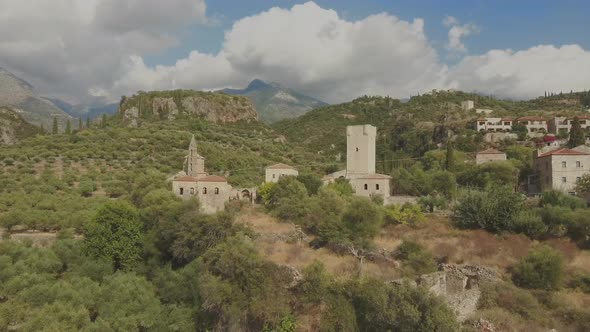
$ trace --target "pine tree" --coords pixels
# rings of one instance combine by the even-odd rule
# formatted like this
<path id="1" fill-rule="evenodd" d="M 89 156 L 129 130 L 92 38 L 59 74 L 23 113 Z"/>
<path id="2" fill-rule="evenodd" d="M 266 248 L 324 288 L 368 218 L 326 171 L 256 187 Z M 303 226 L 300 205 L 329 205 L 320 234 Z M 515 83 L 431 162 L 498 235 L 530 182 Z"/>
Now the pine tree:
<path id="1" fill-rule="evenodd" d="M 83 128 L 83 124 L 82 119 L 83 118 L 79 117 L 78 129 L 80 132 Z"/>
<path id="2" fill-rule="evenodd" d="M 40 132 L 42 135 L 45 134 L 45 131 L 43 123 L 42 123 L 40 127 Z"/>
<path id="3" fill-rule="evenodd" d="M 580 124 L 579 118 L 578 117 L 574 117 L 570 131 L 570 135 L 569 140 L 567 145 L 569 148 L 573 148 L 584 144 L 585 142 L 585 136 Z"/>
<path id="4" fill-rule="evenodd" d="M 53 120 L 52 133 L 53 135 L 57 135 L 58 133 L 58 124 L 57 117 L 54 117 Z"/>
<path id="5" fill-rule="evenodd" d="M 446 160 L 445 164 L 447 171 L 451 171 L 455 168 L 455 164 L 454 149 L 452 142 L 449 138 L 447 141 L 446 150 Z"/>
<path id="6" fill-rule="evenodd" d="M 103 113 L 102 118 L 101 124 L 102 128 L 106 128 L 106 124 L 107 118 L 106 114 L 104 114 Z"/>
<path id="7" fill-rule="evenodd" d="M 90 119 L 87 115 L 86 120 L 86 128 L 89 129 L 90 129 L 90 123 L 91 125 L 90 120 Z"/>
<path id="8" fill-rule="evenodd" d="M 65 132 L 67 134 L 71 134 L 71 121 L 68 119 L 66 123 L 66 127 Z"/>

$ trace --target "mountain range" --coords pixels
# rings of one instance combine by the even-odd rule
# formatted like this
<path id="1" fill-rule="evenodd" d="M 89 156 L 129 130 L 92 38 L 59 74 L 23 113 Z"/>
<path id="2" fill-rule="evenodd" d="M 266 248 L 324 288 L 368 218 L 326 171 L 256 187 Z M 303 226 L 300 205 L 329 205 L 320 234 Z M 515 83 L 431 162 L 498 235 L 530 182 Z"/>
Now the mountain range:
<path id="1" fill-rule="evenodd" d="M 328 105 L 328 104 L 314 98 L 307 96 L 274 82 L 268 83 L 259 79 L 255 79 L 244 89 L 224 89 L 219 92 L 221 92 L 232 95 L 246 96 L 250 98 L 262 121 L 266 123 L 272 123 L 286 119 L 295 118 L 304 114 L 316 108 Z"/>

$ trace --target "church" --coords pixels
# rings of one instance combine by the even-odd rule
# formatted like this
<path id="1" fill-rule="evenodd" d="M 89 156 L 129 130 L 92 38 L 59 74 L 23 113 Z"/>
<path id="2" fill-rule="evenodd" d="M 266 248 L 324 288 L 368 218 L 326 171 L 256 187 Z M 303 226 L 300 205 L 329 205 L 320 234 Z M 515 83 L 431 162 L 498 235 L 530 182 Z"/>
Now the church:
<path id="1" fill-rule="evenodd" d="M 203 212 L 208 213 L 214 213 L 223 210 L 226 202 L 240 196 L 239 192 L 233 189 L 224 177 L 208 174 L 205 169 L 205 158 L 198 154 L 197 143 L 193 135 L 190 144 L 188 154 L 185 162 L 184 171 L 179 173 L 172 181 L 173 192 L 183 199 L 189 199 L 193 197 L 197 197 L 202 205 Z"/>
<path id="2" fill-rule="evenodd" d="M 328 184 L 340 178 L 348 180 L 354 190 L 356 195 L 369 197 L 377 195 L 387 198 L 391 196 L 390 189 L 390 176 L 376 173 L 376 164 L 375 160 L 376 152 L 376 127 L 366 124 L 365 125 L 347 126 L 346 130 L 347 142 L 347 162 L 346 169 L 325 176 L 323 179 L 324 184 Z"/>

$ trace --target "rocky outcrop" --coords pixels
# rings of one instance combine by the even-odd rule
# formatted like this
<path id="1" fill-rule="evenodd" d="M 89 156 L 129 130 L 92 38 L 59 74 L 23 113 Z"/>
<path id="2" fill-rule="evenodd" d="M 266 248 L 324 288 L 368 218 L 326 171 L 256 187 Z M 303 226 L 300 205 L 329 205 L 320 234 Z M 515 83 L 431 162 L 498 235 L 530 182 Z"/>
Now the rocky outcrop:
<path id="1" fill-rule="evenodd" d="M 9 145 L 16 144 L 20 140 L 30 136 L 34 136 L 40 132 L 39 128 L 27 122 L 15 111 L 8 108 L 0 107 L 0 145 Z"/>
<path id="2" fill-rule="evenodd" d="M 399 284 L 406 283 L 426 288 L 434 294 L 438 295 L 445 299 L 448 305 L 456 311 L 458 321 L 465 321 L 470 315 L 476 311 L 478 302 L 481 296 L 480 285 L 483 282 L 495 282 L 500 280 L 496 271 L 487 267 L 475 265 L 463 265 L 441 264 L 439 267 L 440 271 L 423 275 L 414 280 L 401 279 L 392 281 L 393 284 Z"/>
<path id="3" fill-rule="evenodd" d="M 258 115 L 250 102 L 246 97 L 232 96 L 216 93 L 182 90 L 172 91 L 142 93 L 132 97 L 124 97 L 121 103 L 119 111 L 122 114 L 124 122 L 129 126 L 136 126 L 141 125 L 141 120 L 147 119 L 168 120 L 173 120 L 182 117 L 199 117 L 211 122 L 215 122 L 228 123 L 242 121 L 258 121 Z"/>

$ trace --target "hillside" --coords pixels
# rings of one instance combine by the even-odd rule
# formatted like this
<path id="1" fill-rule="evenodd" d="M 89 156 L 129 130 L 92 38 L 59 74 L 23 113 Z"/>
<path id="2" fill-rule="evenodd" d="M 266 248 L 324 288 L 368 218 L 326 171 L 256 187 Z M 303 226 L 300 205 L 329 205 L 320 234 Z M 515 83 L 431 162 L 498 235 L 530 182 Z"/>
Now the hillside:
<path id="1" fill-rule="evenodd" d="M 56 106 L 74 118 L 78 118 L 87 119 L 85 118 L 94 119 L 99 117 L 103 114 L 112 115 L 117 113 L 119 105 L 116 103 L 108 103 L 86 104 L 72 104 L 57 98 L 44 98 L 52 102 Z"/>
<path id="2" fill-rule="evenodd" d="M 268 83 L 258 79 L 254 79 L 245 89 L 227 89 L 221 90 L 221 92 L 232 95 L 246 96 L 250 98 L 255 107 L 256 111 L 260 114 L 260 119 L 266 123 L 273 123 L 285 119 L 295 118 L 304 114 L 313 109 L 328 105 L 323 102 L 308 96 L 306 96 L 291 89 L 284 87 L 277 83 Z"/>
<path id="3" fill-rule="evenodd" d="M 40 133 L 40 128 L 33 125 L 24 120 L 20 114 L 13 110 L 5 107 L 0 107 L 0 145 L 10 145 L 18 143 L 21 140 L 36 135 Z"/>
<path id="4" fill-rule="evenodd" d="M 7 106 L 21 111 L 22 116 L 28 121 L 34 124 L 39 125 L 43 124 L 46 128 L 50 127 L 54 117 L 58 118 L 59 122 L 63 125 L 71 116 L 57 107 L 50 101 L 36 94 L 32 85 L 4 69 L 0 68 L 0 106 Z"/>
<path id="5" fill-rule="evenodd" d="M 171 120 L 192 117 L 202 118 L 210 122 L 229 123 L 241 121 L 249 122 L 258 120 L 258 116 L 251 103 L 246 97 L 232 96 L 219 93 L 184 90 L 141 92 L 130 97 L 122 97 L 118 114 L 128 126 L 137 127 L 144 121 L 155 120 Z"/>
<path id="6" fill-rule="evenodd" d="M 494 110 L 491 116 L 503 117 L 508 116 L 517 117 L 531 115 L 540 115 L 545 116 L 577 114 L 586 110 L 580 103 L 568 103 L 559 101 L 571 99 L 565 94 L 561 100 L 556 96 L 525 101 L 500 100 L 491 97 L 457 91 L 440 91 L 410 98 L 406 103 L 386 97 L 360 97 L 350 102 L 318 108 L 298 118 L 280 121 L 271 126 L 282 134 L 292 143 L 301 145 L 313 151 L 333 156 L 342 155 L 345 151 L 345 126 L 367 123 L 378 127 L 378 139 L 377 143 L 378 159 L 393 155 L 401 155 L 419 157 L 425 152 L 436 147 L 436 144 L 443 143 L 449 133 L 473 136 L 472 125 L 481 115 L 472 110 L 464 111 L 460 106 L 463 100 L 473 100 L 477 108 Z M 472 153 L 475 146 L 471 145 L 462 147 Z"/>

